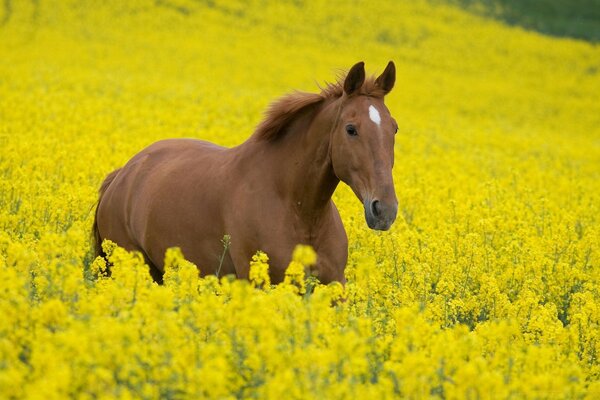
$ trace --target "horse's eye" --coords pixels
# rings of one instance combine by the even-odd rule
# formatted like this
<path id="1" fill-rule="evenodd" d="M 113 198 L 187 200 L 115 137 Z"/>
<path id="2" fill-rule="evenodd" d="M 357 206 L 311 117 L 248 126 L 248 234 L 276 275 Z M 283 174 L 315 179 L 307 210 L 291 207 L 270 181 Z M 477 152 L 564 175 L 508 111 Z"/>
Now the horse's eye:
<path id="1" fill-rule="evenodd" d="M 395 127 L 394 135 L 395 133 L 396 135 L 398 131 L 398 127 Z"/>
<path id="2" fill-rule="evenodd" d="M 346 131 L 348 135 L 354 136 L 358 135 L 358 133 L 355 126 L 351 124 L 350 124 L 346 126 Z"/>

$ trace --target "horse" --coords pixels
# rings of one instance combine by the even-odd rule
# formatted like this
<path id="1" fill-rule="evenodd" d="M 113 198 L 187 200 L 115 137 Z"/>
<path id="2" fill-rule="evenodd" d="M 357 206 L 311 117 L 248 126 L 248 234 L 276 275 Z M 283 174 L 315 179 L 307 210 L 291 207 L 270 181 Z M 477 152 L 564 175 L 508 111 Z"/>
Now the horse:
<path id="1" fill-rule="evenodd" d="M 384 97 L 393 89 L 396 73 L 392 60 L 377 78 L 365 76 L 364 62 L 359 62 L 337 81 L 320 88 L 320 93 L 292 92 L 272 102 L 263 119 L 248 139 L 236 147 L 227 148 L 197 139 L 166 139 L 151 144 L 128 161 L 125 166 L 110 173 L 101 185 L 92 231 L 96 256 L 103 256 L 101 244 L 105 238 L 128 250 L 141 252 L 155 281 L 161 284 L 164 271 L 164 254 L 168 248 L 178 246 L 186 259 L 198 266 L 200 274 L 234 275 L 241 279 L 248 279 L 250 258 L 260 249 L 269 256 L 271 282 L 275 284 L 283 281 L 294 247 L 298 244 L 311 245 L 317 254 L 317 262 L 307 273 L 313 274 L 324 284 L 334 281 L 345 283 L 344 272 L 348 255 L 348 239 L 338 211 L 331 198 L 340 181 L 348 185 L 363 205 L 367 226 L 375 230 L 389 230 L 396 217 L 398 204 L 392 176 L 395 135 L 399 127 L 384 103 Z M 229 234 L 230 245 L 225 249 L 222 241 Z"/>

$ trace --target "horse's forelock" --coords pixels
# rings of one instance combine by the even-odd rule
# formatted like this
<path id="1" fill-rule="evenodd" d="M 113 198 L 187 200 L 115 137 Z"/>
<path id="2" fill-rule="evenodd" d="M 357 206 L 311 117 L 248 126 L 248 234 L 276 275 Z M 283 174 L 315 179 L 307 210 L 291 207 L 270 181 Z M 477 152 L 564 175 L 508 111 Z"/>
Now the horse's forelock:
<path id="1" fill-rule="evenodd" d="M 383 98 L 386 94 L 385 90 L 378 85 L 375 77 L 368 77 L 358 91 L 356 91 L 354 95 L 363 95 L 372 97 Z M 329 83 L 320 88 L 322 96 L 327 99 L 332 98 L 338 98 L 342 96 L 344 92 L 344 83 L 346 75 L 340 75 L 335 83 Z"/>

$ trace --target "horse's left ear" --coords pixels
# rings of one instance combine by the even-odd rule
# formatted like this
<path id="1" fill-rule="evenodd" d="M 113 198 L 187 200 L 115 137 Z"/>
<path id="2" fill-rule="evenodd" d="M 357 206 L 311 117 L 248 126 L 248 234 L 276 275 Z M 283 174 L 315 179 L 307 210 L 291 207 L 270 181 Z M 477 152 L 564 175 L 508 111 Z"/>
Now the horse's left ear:
<path id="1" fill-rule="evenodd" d="M 394 86 L 396 77 L 396 73 L 395 64 L 391 61 L 390 61 L 382 74 L 375 81 L 376 85 L 383 89 L 384 95 L 390 92 Z"/>
<path id="2" fill-rule="evenodd" d="M 344 84 L 344 92 L 348 95 L 350 95 L 356 91 L 361 88 L 365 80 L 365 75 L 364 62 L 360 61 L 351 68 L 346 77 Z"/>

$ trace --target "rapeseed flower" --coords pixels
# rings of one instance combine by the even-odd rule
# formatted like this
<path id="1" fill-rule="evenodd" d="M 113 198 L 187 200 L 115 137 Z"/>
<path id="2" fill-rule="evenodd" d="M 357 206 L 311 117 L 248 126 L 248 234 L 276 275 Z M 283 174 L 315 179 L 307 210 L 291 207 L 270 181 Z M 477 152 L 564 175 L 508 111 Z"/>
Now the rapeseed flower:
<path id="1" fill-rule="evenodd" d="M 474 15 L 454 5 L 425 1 L 334 4 L 324 0 L 264 2 L 133 1 L 71 4 L 50 0 L 42 2 L 12 2 L 11 14 L 0 8 L 0 234 L 0 398 L 510 398 L 600 398 L 600 202 L 599 48 L 583 41 L 549 37 Z M 121 166 L 145 145 L 169 137 L 194 137 L 226 146 L 236 146 L 250 135 L 269 102 L 291 89 L 318 91 L 313 81 L 332 79 L 332 70 L 363 60 L 374 74 L 393 58 L 397 67 L 397 87 L 385 100 L 400 128 L 396 136 L 394 178 L 399 202 L 398 217 L 390 232 L 372 232 L 365 227 L 362 205 L 343 183 L 333 194 L 349 239 L 346 284 L 321 285 L 310 275 L 317 260 L 314 249 L 299 245 L 292 254 L 283 285 L 270 284 L 268 254 L 259 251 L 251 260 L 248 281 L 217 275 L 198 276 L 203 266 L 192 265 L 176 247 L 166 251 L 164 285 L 153 283 L 141 254 L 128 252 L 109 240 L 102 244 L 106 258 L 94 258 L 89 239 L 99 185 L 107 173 Z M 232 245 L 225 234 L 220 260 Z"/>

